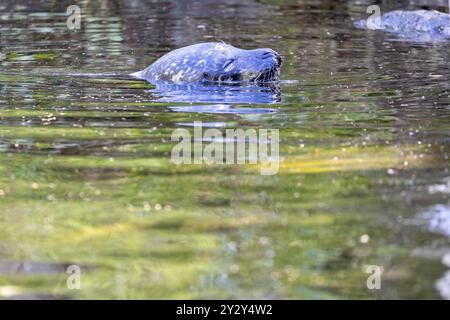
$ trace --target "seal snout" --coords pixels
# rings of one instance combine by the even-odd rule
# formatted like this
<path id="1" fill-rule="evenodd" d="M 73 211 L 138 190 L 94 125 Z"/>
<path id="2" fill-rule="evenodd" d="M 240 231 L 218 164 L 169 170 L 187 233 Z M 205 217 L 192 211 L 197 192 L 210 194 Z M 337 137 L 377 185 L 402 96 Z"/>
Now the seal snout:
<path id="1" fill-rule="evenodd" d="M 272 59 L 276 62 L 277 66 L 277 67 L 281 67 L 283 60 L 282 56 L 275 51 L 269 48 L 265 48 L 267 49 L 261 49 L 261 57 L 264 59 Z"/>
<path id="2" fill-rule="evenodd" d="M 283 57 L 277 53 L 276 52 L 276 56 L 278 67 L 281 67 L 283 61 Z"/>

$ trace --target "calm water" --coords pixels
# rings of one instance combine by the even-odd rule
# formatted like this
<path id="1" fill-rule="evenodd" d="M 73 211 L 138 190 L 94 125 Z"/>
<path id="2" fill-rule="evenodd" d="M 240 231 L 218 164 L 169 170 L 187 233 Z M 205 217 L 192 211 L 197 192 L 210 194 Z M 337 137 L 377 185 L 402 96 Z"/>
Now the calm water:
<path id="1" fill-rule="evenodd" d="M 450 298 L 450 162 L 450 42 L 411 42 L 394 35 L 354 29 L 351 21 L 365 17 L 369 1 L 213 1 L 77 1 L 82 9 L 81 30 L 66 29 L 66 8 L 75 1 L 17 1 L 1 1 L 0 11 L 0 297 L 9 298 L 333 298 L 393 299 L 402 298 Z M 279 92 L 263 91 L 247 88 L 235 91 L 218 88 L 204 93 L 158 89 L 147 83 L 129 79 L 126 74 L 142 69 L 168 51 L 191 43 L 221 40 L 243 48 L 272 47 L 285 57 Z M 176 127 L 191 128 L 194 121 L 221 128 L 271 128 L 280 130 L 280 170 L 276 176 L 263 176 L 251 165 L 212 166 L 192 165 L 176 166 L 170 162 L 171 134 Z M 367 290 L 367 265 L 382 267 L 381 290 Z M 69 290 L 66 284 L 68 265 L 81 267 L 81 290 Z M 408 6 L 401 1 L 380 7 L 384 11 Z"/>

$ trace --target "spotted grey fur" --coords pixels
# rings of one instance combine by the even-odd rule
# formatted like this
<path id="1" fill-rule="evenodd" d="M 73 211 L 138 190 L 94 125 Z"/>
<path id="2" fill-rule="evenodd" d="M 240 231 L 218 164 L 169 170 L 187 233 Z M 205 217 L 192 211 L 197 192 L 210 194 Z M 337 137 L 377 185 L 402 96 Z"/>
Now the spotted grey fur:
<path id="1" fill-rule="evenodd" d="M 384 14 L 378 19 L 372 17 L 367 20 L 362 20 L 355 22 L 355 26 L 360 28 L 377 29 L 383 30 L 388 32 L 397 33 L 406 36 L 424 38 L 425 35 L 432 39 L 437 38 L 450 39 L 450 14 L 440 12 L 433 10 L 422 10 L 408 11 L 398 10 Z"/>
<path id="2" fill-rule="evenodd" d="M 210 82 L 228 83 L 247 82 L 270 82 L 278 80 L 282 61 L 281 56 L 273 50 L 268 48 L 263 48 L 251 50 L 239 49 L 228 44 L 212 42 L 213 43 L 203 43 L 192 45 L 171 51 L 160 58 L 144 70 L 131 74 L 131 75 L 140 79 L 144 79 L 154 84 L 163 83 L 171 83 L 176 84 Z"/>

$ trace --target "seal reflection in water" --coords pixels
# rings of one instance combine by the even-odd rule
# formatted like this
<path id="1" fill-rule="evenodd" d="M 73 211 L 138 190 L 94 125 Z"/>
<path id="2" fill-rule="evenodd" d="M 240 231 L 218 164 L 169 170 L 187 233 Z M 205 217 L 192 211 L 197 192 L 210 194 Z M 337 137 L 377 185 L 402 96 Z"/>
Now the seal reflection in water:
<path id="1" fill-rule="evenodd" d="M 279 78 L 282 59 L 280 55 L 272 49 L 264 48 L 249 50 L 240 49 L 224 43 L 201 43 L 174 50 L 161 57 L 147 68 L 131 75 L 137 78 L 145 80 L 157 86 L 153 93 L 158 97 L 158 101 L 187 102 L 243 103 L 271 103 L 279 101 L 279 89 L 277 83 Z"/>

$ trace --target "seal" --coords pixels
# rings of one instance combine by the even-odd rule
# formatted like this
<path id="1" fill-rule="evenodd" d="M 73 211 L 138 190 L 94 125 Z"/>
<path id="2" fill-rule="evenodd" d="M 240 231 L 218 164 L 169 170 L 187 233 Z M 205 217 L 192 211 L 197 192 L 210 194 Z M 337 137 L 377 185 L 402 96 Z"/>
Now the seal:
<path id="1" fill-rule="evenodd" d="M 282 63 L 282 58 L 278 53 L 271 49 L 267 48 L 262 48 L 251 50 L 240 49 L 228 44 L 222 43 L 211 42 L 209 43 L 200 43 L 177 49 L 170 52 L 160 58 L 144 70 L 130 74 L 134 77 L 146 80 L 152 84 L 167 83 L 177 84 L 196 83 L 209 83 L 213 82 L 226 83 L 252 82 L 261 83 L 277 81 L 279 77 Z"/>
<path id="2" fill-rule="evenodd" d="M 375 18 L 370 18 L 366 20 L 362 20 L 355 22 L 355 26 L 359 28 L 378 29 L 383 30 L 387 32 L 396 33 L 408 36 L 409 35 L 413 37 L 423 35 L 425 34 L 433 38 L 440 39 L 438 38 L 446 39 L 450 38 L 450 14 L 440 12 L 433 10 L 419 10 L 409 11 L 397 10 L 382 15 L 379 19 Z"/>

